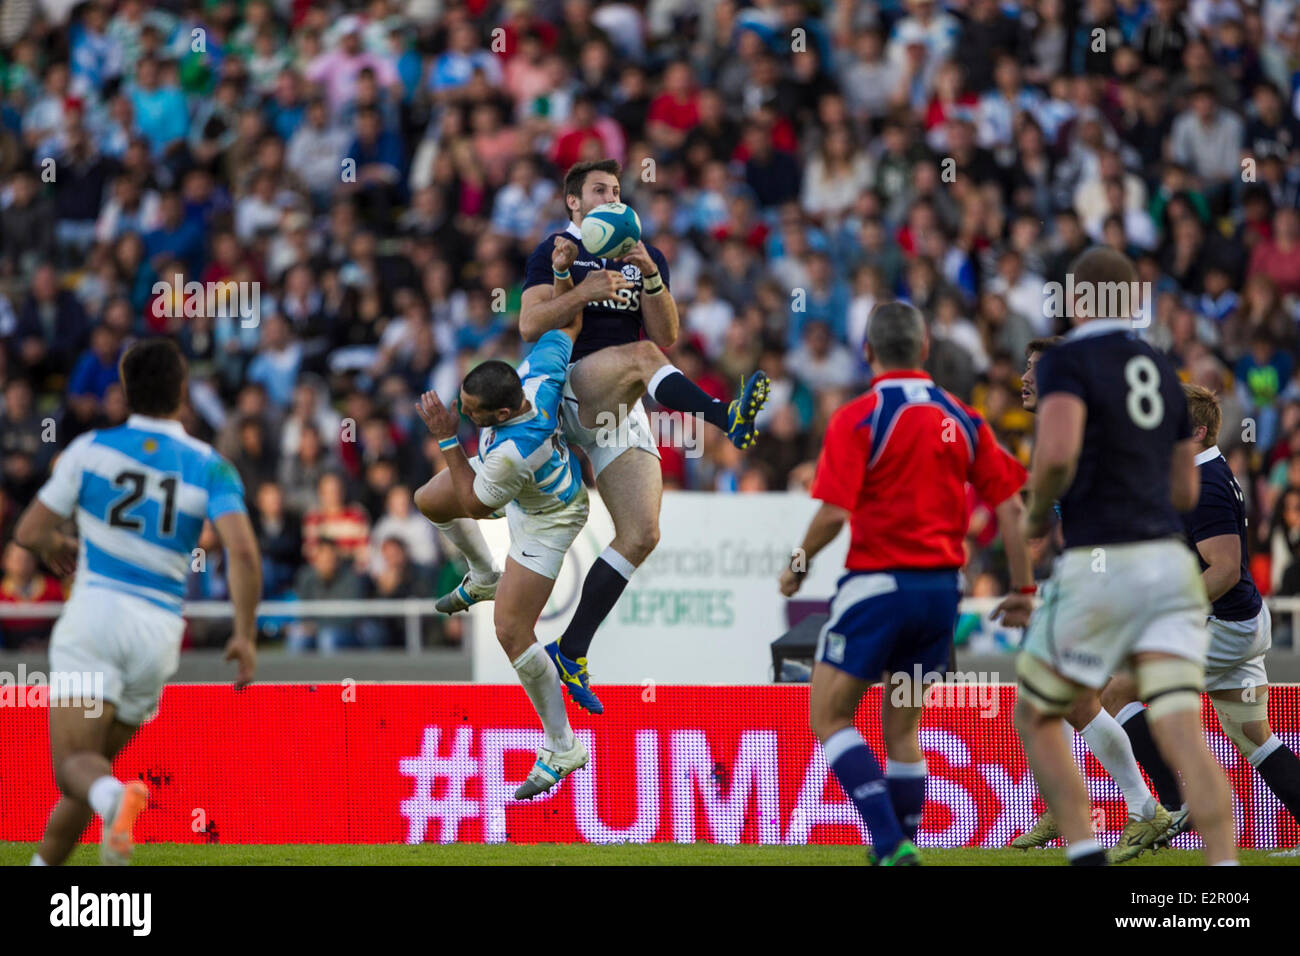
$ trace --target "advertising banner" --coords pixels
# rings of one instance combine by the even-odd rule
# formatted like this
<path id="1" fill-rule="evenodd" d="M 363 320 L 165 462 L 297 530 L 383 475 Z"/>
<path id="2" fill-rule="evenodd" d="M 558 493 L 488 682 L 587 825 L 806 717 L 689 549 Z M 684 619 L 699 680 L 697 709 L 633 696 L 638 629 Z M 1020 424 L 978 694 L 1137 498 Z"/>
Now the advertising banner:
<path id="1" fill-rule="evenodd" d="M 286 843 L 566 842 L 860 843 L 869 840 L 807 729 L 808 688 L 803 685 L 728 687 L 664 685 L 600 686 L 607 713 L 599 717 L 574 712 L 574 725 L 591 752 L 591 763 L 533 802 L 515 802 L 511 795 L 530 767 L 542 734 L 521 687 L 513 686 L 348 684 L 256 685 L 237 693 L 228 685 L 173 685 L 166 689 L 159 716 L 141 730 L 116 762 L 119 776 L 146 780 L 152 798 L 135 831 L 142 842 Z M 931 690 L 921 736 L 929 767 L 926 808 L 919 839 L 921 846 L 1003 846 L 1031 823 L 1042 806 L 1011 724 L 1014 686 L 952 683 Z M 0 768 L 0 841 L 37 841 L 56 797 L 49 762 L 43 694 L 9 686 L 0 697 L 0 738 L 6 742 Z M 1243 847 L 1290 847 L 1300 842 L 1300 830 L 1244 759 L 1233 750 L 1206 706 L 1205 731 L 1232 782 L 1239 840 Z M 1113 842 L 1127 817 L 1120 793 L 1076 737 L 1074 753 L 1086 771 L 1102 842 Z M 1280 685 L 1269 692 L 1274 730 L 1293 748 L 1300 745 L 1300 687 Z M 858 720 L 874 750 L 884 756 L 876 727 L 882 689 L 874 689 L 864 704 Z M 1192 834 L 1179 837 L 1178 846 L 1196 846 Z M 96 823 L 87 839 L 99 840 Z"/>
<path id="2" fill-rule="evenodd" d="M 786 600 L 778 590 L 777 579 L 820 503 L 798 493 L 771 493 L 737 495 L 667 492 L 662 503 L 659 545 L 632 578 L 615 608 L 597 633 L 590 656 L 593 674 L 608 683 L 767 683 L 772 681 L 770 644 L 791 626 Z M 613 538 L 613 525 L 599 495 L 592 494 L 589 523 L 570 551 L 537 632 L 544 644 L 559 637 L 575 609 L 587 569 Z M 494 638 L 491 603 L 472 607 L 473 680 L 484 683 L 513 683 L 515 672 Z M 843 570 L 848 534 L 843 534 L 817 557 L 798 597 L 800 602 L 828 601 Z M 498 561 L 503 562 L 510 542 L 505 520 L 479 522 Z"/>

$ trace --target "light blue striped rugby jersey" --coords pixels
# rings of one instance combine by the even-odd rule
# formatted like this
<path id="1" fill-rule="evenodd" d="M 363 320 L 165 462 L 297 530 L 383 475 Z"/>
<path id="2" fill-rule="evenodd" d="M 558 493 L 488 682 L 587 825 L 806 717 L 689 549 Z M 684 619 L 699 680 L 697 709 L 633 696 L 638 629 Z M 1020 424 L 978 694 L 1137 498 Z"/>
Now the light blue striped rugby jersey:
<path id="1" fill-rule="evenodd" d="M 80 553 L 74 595 L 83 588 L 104 588 L 138 597 L 179 615 L 188 573 L 204 522 L 232 512 L 246 512 L 242 482 L 233 466 L 205 443 L 189 436 L 179 422 L 132 414 L 124 426 L 82 434 L 60 455 L 50 478 L 37 495 L 40 502 L 65 518 L 75 512 L 80 538 Z"/>
<path id="2" fill-rule="evenodd" d="M 541 336 L 517 371 L 522 382 L 524 394 L 532 407 L 528 411 L 497 426 L 481 429 L 474 491 L 477 497 L 487 506 L 498 509 L 513 501 L 522 511 L 532 514 L 547 512 L 568 504 L 581 490 L 582 480 L 576 459 L 571 455 L 559 424 L 559 410 L 573 344 L 569 337 L 559 330 L 551 330 Z"/>

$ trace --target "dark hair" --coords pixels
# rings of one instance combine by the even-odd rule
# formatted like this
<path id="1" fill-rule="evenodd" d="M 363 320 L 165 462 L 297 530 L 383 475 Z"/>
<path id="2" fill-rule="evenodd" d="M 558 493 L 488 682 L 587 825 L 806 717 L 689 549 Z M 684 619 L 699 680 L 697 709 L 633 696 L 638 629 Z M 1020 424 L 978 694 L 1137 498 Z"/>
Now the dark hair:
<path id="1" fill-rule="evenodd" d="M 1050 337 L 1033 338 L 1026 346 L 1025 353 L 1026 360 L 1031 354 L 1038 353 L 1043 353 L 1056 346 L 1063 340 L 1063 336 L 1052 336 Z"/>
<path id="2" fill-rule="evenodd" d="M 128 407 L 132 412 L 153 417 L 170 417 L 180 408 L 183 389 L 187 374 L 186 362 L 175 342 L 168 338 L 154 337 L 137 342 L 127 349 L 120 361 L 119 371 Z"/>
<path id="3" fill-rule="evenodd" d="M 563 185 L 565 197 L 572 196 L 581 197 L 585 181 L 589 173 L 597 171 L 608 173 L 616 177 L 621 176 L 621 167 L 617 160 L 611 158 L 597 161 L 585 161 L 574 164 L 568 171 L 565 176 Z"/>
<path id="4" fill-rule="evenodd" d="M 524 397 L 521 380 L 513 367 L 501 360 L 488 360 L 474 367 L 465 377 L 462 383 L 462 390 L 476 398 L 486 411 L 495 411 L 503 408 L 516 409 L 523 405 Z"/>

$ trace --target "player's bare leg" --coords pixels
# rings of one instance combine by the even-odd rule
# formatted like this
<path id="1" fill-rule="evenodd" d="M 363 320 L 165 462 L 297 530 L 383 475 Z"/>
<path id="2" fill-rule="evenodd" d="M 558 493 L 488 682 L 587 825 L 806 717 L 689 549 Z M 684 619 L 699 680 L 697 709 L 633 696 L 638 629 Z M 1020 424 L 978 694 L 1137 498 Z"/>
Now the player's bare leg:
<path id="1" fill-rule="evenodd" d="M 572 369 L 570 383 L 579 403 L 579 420 L 587 429 L 609 428 L 623 420 L 639 397 L 647 393 L 664 407 L 687 414 L 697 415 L 723 432 L 738 448 L 749 448 L 757 438 L 752 422 L 767 400 L 771 384 L 764 372 L 758 370 L 742 382 L 737 399 L 729 403 L 714 399 L 685 377 L 652 341 L 641 341 L 602 349 L 580 360 Z"/>
<path id="2" fill-rule="evenodd" d="M 1023 699 L 1016 702 L 1015 724 L 1036 780 L 1061 835 L 1072 845 L 1079 845 L 1094 840 L 1089 818 L 1090 803 L 1086 786 L 1065 743 L 1061 716 L 1042 713 Z"/>
<path id="3" fill-rule="evenodd" d="M 1184 800 L 1202 838 L 1207 862 L 1213 864 L 1236 862 L 1230 790 L 1222 769 L 1208 749 L 1201 724 L 1200 665 L 1179 657 L 1147 652 L 1135 656 L 1135 667 L 1139 688 L 1149 707 L 1153 733 L 1162 754 L 1171 766 L 1181 774 Z"/>
<path id="4" fill-rule="evenodd" d="M 119 865 L 128 863 L 132 851 L 131 826 L 147 801 L 147 787 L 138 780 L 124 784 L 112 775 L 112 760 L 137 729 L 117 721 L 115 705 L 104 703 L 101 713 L 88 714 L 83 703 L 52 703 L 48 710 L 51 755 L 55 781 L 62 795 L 51 813 L 38 855 L 39 861 L 52 865 L 62 864 L 72 850 L 94 813 L 99 813 L 104 823 L 104 837 L 101 844 L 101 863 Z"/>
<path id="5" fill-rule="evenodd" d="M 597 628 L 614 607 L 636 568 L 648 557 L 659 541 L 659 513 L 662 497 L 662 473 L 657 456 L 633 446 L 605 466 L 595 479 L 615 527 L 615 537 L 587 573 L 577 609 L 560 639 L 546 648 L 574 700 L 592 713 L 603 713 L 603 706 L 591 691 L 586 658 Z M 622 425 L 649 385 L 667 408 L 699 414 L 720 427 L 732 441 L 744 447 L 754 439 L 753 418 L 765 403 L 769 384 L 760 372 L 742 386 L 742 396 L 728 406 L 711 398 L 668 363 L 660 349 L 648 340 L 599 350 L 575 363 L 569 377 L 579 424 L 598 431 L 598 440 L 622 441 Z"/>
<path id="6" fill-rule="evenodd" d="M 659 540 L 659 514 L 662 498 L 662 474 L 658 457 L 640 448 L 633 448 L 624 452 L 606 466 L 597 477 L 596 483 L 614 525 L 614 537 L 590 568 L 584 581 L 578 607 L 559 641 L 548 647 L 560 668 L 585 686 L 587 653 L 598 627 L 613 609 L 635 570 L 653 551 Z M 595 713 L 603 710 L 599 703 L 572 687 L 576 701 Z"/>
<path id="7" fill-rule="evenodd" d="M 1222 729 L 1237 749 L 1257 771 L 1296 821 L 1300 823 L 1300 758 L 1273 734 L 1267 715 L 1268 684 L 1262 684 L 1244 689 L 1226 689 L 1210 691 L 1209 695 Z"/>
<path id="8" fill-rule="evenodd" d="M 881 724 L 888 762 L 886 770 L 886 783 L 892 804 L 906 839 L 915 842 L 924 809 L 927 766 L 919 741 L 918 728 L 922 710 L 915 700 L 898 701 L 890 690 L 882 694 L 881 709 Z"/>
<path id="9" fill-rule="evenodd" d="M 1059 831 L 1068 843 L 1067 858 L 1072 864 L 1105 865 L 1106 857 L 1094 837 L 1089 814 L 1090 802 L 1086 784 L 1075 763 L 1065 736 L 1067 728 L 1064 719 L 1079 697 L 1090 693 L 1086 687 L 1064 677 L 1045 661 L 1026 651 L 1021 651 L 1016 666 L 1019 680 L 1014 722 L 1036 782 Z"/>
<path id="10" fill-rule="evenodd" d="M 542 723 L 546 741 L 538 753 L 536 763 L 515 794 L 517 799 L 526 799 L 551 789 L 565 776 L 587 764 L 588 755 L 585 747 L 572 732 L 565 710 L 562 684 L 546 653 L 536 639 L 535 626 L 554 588 L 554 580 L 525 567 L 508 556 L 497 590 L 494 619 L 497 638 L 514 667 Z"/>
<path id="11" fill-rule="evenodd" d="M 440 612 L 449 614 L 465 610 L 478 601 L 493 600 L 500 574 L 496 569 L 489 549 L 476 520 L 467 517 L 454 489 L 449 472 L 444 469 L 418 489 L 414 495 L 415 506 L 465 557 L 471 568 L 460 585 L 450 593 L 439 598 L 436 607 Z"/>
<path id="12" fill-rule="evenodd" d="M 854 716 L 869 683 L 829 664 L 820 661 L 814 665 L 810 695 L 810 728 L 821 744 L 828 765 L 867 826 L 874 844 L 868 860 L 881 865 L 917 865 L 921 861 L 911 840 L 906 837 L 890 796 L 887 785 L 875 756 L 854 726 Z"/>

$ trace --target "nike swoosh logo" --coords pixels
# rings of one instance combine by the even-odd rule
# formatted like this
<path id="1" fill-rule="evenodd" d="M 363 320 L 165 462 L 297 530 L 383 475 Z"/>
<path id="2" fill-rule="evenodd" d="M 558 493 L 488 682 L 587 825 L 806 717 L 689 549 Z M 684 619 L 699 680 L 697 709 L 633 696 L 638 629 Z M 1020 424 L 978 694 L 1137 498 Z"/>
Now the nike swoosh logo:
<path id="1" fill-rule="evenodd" d="M 538 558 L 542 555 L 536 555 L 530 554 L 525 551 L 521 551 L 522 555 L 526 557 L 533 558 Z"/>

